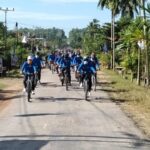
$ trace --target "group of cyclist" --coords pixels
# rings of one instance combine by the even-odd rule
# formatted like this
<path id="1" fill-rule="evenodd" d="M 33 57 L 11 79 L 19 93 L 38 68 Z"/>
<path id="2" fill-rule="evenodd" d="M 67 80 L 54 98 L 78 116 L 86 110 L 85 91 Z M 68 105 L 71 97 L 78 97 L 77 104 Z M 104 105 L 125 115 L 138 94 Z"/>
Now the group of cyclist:
<path id="1" fill-rule="evenodd" d="M 83 82 L 86 75 L 88 74 L 89 76 L 89 95 L 90 97 L 90 92 L 92 88 L 92 80 L 91 78 L 93 74 L 96 78 L 97 69 L 98 69 L 100 65 L 98 60 L 94 52 L 91 55 L 82 57 L 80 51 L 75 52 L 71 51 L 54 51 L 56 52 L 51 52 L 47 57 L 47 62 L 50 69 L 54 69 L 54 71 L 58 74 L 59 78 L 60 76 L 64 76 L 64 72 L 67 71 L 69 79 L 69 85 L 71 85 L 71 69 L 75 74 L 76 79 L 79 81 L 81 87 L 83 86 Z M 24 81 L 23 79 L 24 88 L 23 90 L 25 93 L 26 89 L 26 82 L 29 74 L 32 74 L 32 94 L 34 94 L 35 86 L 34 82 L 35 78 L 35 75 L 37 75 L 39 83 L 40 83 L 41 76 L 42 62 L 41 57 L 40 59 L 39 54 L 37 51 L 36 55 L 30 55 L 27 57 L 27 61 L 25 61 L 21 67 L 21 72 L 24 76 Z"/>
<path id="2" fill-rule="evenodd" d="M 64 76 L 64 71 L 67 71 L 69 76 L 69 83 L 71 86 L 71 68 L 75 73 L 75 77 L 79 80 L 80 86 L 81 87 L 83 86 L 83 82 L 86 75 L 88 74 L 89 76 L 89 95 L 90 97 L 90 92 L 92 88 L 92 82 L 91 78 L 93 74 L 96 78 L 96 74 L 98 68 L 99 70 L 100 65 L 98 60 L 94 52 L 89 56 L 86 56 L 82 57 L 80 51 L 75 52 L 67 51 L 64 52 L 59 51 L 53 52 L 52 53 L 48 55 L 48 60 L 47 60 L 49 64 L 50 69 L 55 68 L 56 71 L 59 76 L 62 75 Z"/>

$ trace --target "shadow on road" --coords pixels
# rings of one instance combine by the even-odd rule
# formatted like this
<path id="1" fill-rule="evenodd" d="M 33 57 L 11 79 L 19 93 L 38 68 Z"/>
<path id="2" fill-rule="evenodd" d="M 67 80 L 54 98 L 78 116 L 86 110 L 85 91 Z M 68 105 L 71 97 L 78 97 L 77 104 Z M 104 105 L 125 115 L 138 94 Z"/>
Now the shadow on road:
<path id="1" fill-rule="evenodd" d="M 49 88 L 47 87 L 61 87 L 61 82 L 60 85 L 52 82 L 43 82 L 42 84 L 41 82 L 41 86 Z"/>
<path id="2" fill-rule="evenodd" d="M 15 115 L 15 117 L 34 117 L 45 116 L 58 115 L 63 115 L 65 113 L 40 113 L 38 114 L 27 114 Z"/>
<path id="3" fill-rule="evenodd" d="M 114 144 L 118 144 L 119 146 L 131 148 L 140 149 L 138 148 L 149 147 L 150 145 L 150 140 L 143 139 L 139 139 L 136 135 L 131 134 L 127 134 L 124 136 L 107 136 L 81 135 L 20 135 L 0 136 L 0 149 L 3 150 L 28 150 L 26 149 L 35 150 L 41 150 L 39 149 L 45 146 L 50 142 L 85 142 L 92 143 L 94 142 L 99 143 Z M 36 140 L 36 138 L 47 138 L 50 140 Z M 21 140 L 21 139 L 21 138 L 26 138 L 33 139 L 35 140 Z M 14 139 L 19 138 L 20 140 L 8 140 L 11 138 Z"/>
<path id="4" fill-rule="evenodd" d="M 45 140 L 9 140 L 7 141 L 0 141 L 0 150 L 39 150 L 45 145 L 49 142 Z"/>
<path id="5" fill-rule="evenodd" d="M 0 101 L 4 101 L 9 100 L 20 98 L 22 97 L 22 94 L 18 95 L 12 96 L 6 96 L 0 95 Z M 17 92 L 17 94 L 18 94 L 18 93 Z"/>
<path id="6" fill-rule="evenodd" d="M 34 99 L 36 100 L 44 102 L 45 101 L 46 102 L 50 102 L 61 101 L 65 101 L 69 100 L 72 101 L 70 100 L 75 101 L 79 101 L 84 99 L 79 98 L 65 97 L 60 97 L 62 98 L 58 97 L 60 98 L 54 97 L 38 97 Z"/>

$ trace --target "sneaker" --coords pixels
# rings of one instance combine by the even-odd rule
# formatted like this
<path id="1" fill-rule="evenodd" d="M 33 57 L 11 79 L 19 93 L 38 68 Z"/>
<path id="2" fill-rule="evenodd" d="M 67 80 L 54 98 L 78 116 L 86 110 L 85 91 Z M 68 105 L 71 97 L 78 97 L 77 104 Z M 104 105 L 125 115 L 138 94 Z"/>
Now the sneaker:
<path id="1" fill-rule="evenodd" d="M 26 92 L 26 89 L 24 87 L 23 92 Z"/>
<path id="2" fill-rule="evenodd" d="M 80 87 L 83 87 L 83 85 L 84 84 L 80 83 Z"/>
<path id="3" fill-rule="evenodd" d="M 32 91 L 32 95 L 36 94 L 34 93 L 36 92 Z"/>

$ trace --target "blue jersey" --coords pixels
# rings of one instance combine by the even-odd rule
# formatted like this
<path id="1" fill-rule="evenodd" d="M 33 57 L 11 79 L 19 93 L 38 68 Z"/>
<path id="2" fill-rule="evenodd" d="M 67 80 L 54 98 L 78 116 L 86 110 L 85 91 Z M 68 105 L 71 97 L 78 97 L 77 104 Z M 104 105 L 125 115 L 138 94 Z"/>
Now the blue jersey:
<path id="1" fill-rule="evenodd" d="M 95 74 L 96 73 L 96 69 L 88 62 L 88 64 L 83 64 L 85 63 L 80 64 L 80 66 L 79 66 L 77 71 L 78 71 L 82 74 Z"/>
<path id="2" fill-rule="evenodd" d="M 83 58 L 80 56 L 75 56 L 73 62 L 74 65 L 79 66 L 82 62 Z"/>
<path id="3" fill-rule="evenodd" d="M 41 57 L 34 57 L 33 61 L 33 65 L 36 67 L 37 71 L 41 69 L 42 67 L 41 66 L 42 62 L 40 58 Z"/>
<path id="4" fill-rule="evenodd" d="M 24 62 L 24 63 L 21 68 L 21 71 L 25 74 L 29 73 L 32 74 L 36 73 L 36 69 L 34 65 L 32 64 L 28 64 L 28 62 Z"/>
<path id="5" fill-rule="evenodd" d="M 89 58 L 93 60 L 92 61 L 90 60 L 92 65 L 96 64 L 95 65 L 95 68 L 98 69 L 100 65 L 98 60 L 97 57 L 91 58 L 93 57 Z"/>
<path id="6" fill-rule="evenodd" d="M 55 58 L 54 62 L 58 65 L 58 63 L 61 58 L 61 56 L 60 55 L 56 55 Z"/>
<path id="7" fill-rule="evenodd" d="M 68 70 L 71 66 L 71 58 L 70 57 L 68 58 L 62 58 L 60 62 L 60 67 L 63 68 L 68 68 Z"/>
<path id="8" fill-rule="evenodd" d="M 49 56 L 48 54 L 48 61 L 50 61 L 54 62 L 55 60 L 55 55 L 54 54 L 50 54 Z"/>

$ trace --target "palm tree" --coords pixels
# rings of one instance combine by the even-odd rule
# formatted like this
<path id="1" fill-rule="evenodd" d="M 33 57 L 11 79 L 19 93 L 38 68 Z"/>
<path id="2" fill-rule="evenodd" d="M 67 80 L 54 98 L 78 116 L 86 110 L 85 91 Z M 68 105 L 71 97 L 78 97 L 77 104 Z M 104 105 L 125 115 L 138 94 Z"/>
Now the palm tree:
<path id="1" fill-rule="evenodd" d="M 111 10 L 112 19 L 111 22 L 111 47 L 113 51 L 112 60 L 113 60 L 112 63 L 113 61 L 112 66 L 113 70 L 115 70 L 115 39 L 114 41 L 115 33 L 115 24 L 114 26 L 115 22 L 115 17 L 118 13 L 119 15 L 119 7 L 118 7 L 119 5 L 118 0 L 99 0 L 98 5 L 99 8 L 100 6 L 102 10 L 104 7 L 105 7 Z"/>
<path id="2" fill-rule="evenodd" d="M 142 7 L 143 9 L 143 21 L 146 22 L 146 11 L 148 11 L 150 9 L 150 5 L 149 3 L 146 10 L 145 8 L 145 2 L 148 0 L 131 0 L 133 1 L 129 0 L 120 0 L 120 11 L 122 16 L 127 16 L 133 18 L 134 18 L 135 11 L 137 14 L 138 12 L 138 8 L 140 8 L 140 15 L 142 15 L 141 10 Z M 148 87 L 149 85 L 149 57 L 148 52 L 149 54 L 148 49 L 148 35 L 146 27 L 146 25 L 143 26 L 143 27 L 145 38 L 144 38 L 146 42 L 145 46 L 146 60 L 146 76 L 147 80 L 146 83 Z"/>
<path id="3" fill-rule="evenodd" d="M 139 4 L 140 6 L 139 0 L 119 0 L 120 4 L 119 2 L 120 12 L 122 17 L 127 17 L 134 18 L 135 14 L 135 11 L 138 15 L 139 9 Z"/>

